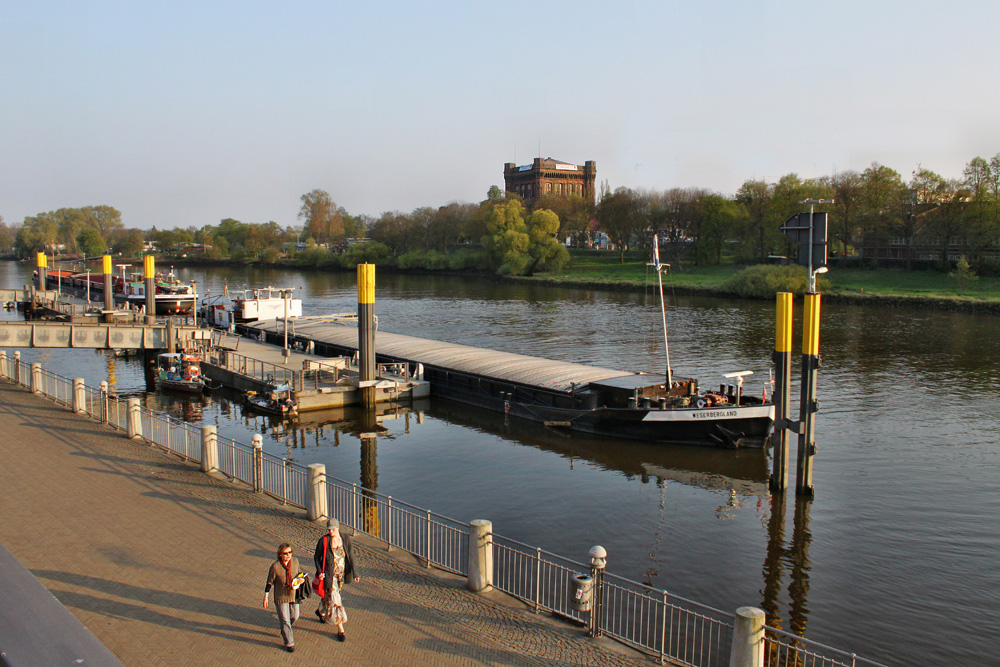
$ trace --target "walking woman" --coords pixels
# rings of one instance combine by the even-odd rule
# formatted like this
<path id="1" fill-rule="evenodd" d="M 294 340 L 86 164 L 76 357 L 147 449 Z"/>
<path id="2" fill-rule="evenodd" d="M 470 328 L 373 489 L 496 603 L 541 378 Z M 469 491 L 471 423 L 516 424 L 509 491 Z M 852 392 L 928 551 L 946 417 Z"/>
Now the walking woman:
<path id="1" fill-rule="evenodd" d="M 339 523 L 336 519 L 330 519 L 327 524 L 327 533 L 320 538 L 317 544 L 314 557 L 317 575 L 324 583 L 324 594 L 321 599 L 320 606 L 316 613 L 322 623 L 335 623 L 338 629 L 337 640 L 344 642 L 346 638 L 343 625 L 348 621 L 341 597 L 342 586 L 348 581 L 359 582 L 351 537 L 340 534 Z"/>
<path id="2" fill-rule="evenodd" d="M 296 601 L 296 588 L 304 581 L 304 576 L 299 576 L 301 571 L 298 559 L 292 556 L 293 549 L 289 543 L 282 543 L 277 549 L 277 560 L 269 567 L 264 593 L 262 606 L 266 610 L 268 606 L 268 594 L 274 587 L 274 602 L 285 647 L 288 652 L 293 652 L 295 643 L 292 626 L 299 617 L 301 609 Z"/>

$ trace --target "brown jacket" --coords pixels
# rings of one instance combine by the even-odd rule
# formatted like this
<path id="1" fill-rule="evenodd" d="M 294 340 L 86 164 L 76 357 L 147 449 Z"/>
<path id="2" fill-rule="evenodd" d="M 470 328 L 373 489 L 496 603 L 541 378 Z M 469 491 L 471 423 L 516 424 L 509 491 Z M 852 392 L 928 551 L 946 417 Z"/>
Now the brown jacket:
<path id="1" fill-rule="evenodd" d="M 274 587 L 274 601 L 277 603 L 295 603 L 295 590 L 285 584 L 286 570 L 280 561 L 276 560 L 270 567 L 265 584 L 265 592 Z M 299 561 L 293 556 L 290 560 L 290 569 L 293 576 L 301 572 Z"/>

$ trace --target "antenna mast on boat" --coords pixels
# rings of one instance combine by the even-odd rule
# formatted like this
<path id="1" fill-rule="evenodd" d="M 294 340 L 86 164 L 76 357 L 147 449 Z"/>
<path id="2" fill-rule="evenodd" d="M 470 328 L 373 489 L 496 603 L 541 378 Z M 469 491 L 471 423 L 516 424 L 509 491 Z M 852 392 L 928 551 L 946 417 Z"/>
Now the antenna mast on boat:
<path id="1" fill-rule="evenodd" d="M 665 312 L 665 303 L 662 279 L 662 271 L 670 269 L 670 264 L 661 264 L 659 259 L 658 238 L 658 232 L 654 231 L 653 246 L 653 260 L 652 265 L 657 273 L 661 306 L 666 362 L 667 391 L 672 387 L 672 371 L 670 362 L 666 315 Z"/>

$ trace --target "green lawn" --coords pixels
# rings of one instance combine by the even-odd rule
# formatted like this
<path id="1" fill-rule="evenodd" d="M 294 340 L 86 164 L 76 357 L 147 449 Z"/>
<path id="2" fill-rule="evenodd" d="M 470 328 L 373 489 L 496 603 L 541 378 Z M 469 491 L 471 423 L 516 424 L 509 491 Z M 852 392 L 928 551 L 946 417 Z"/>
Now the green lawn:
<path id="1" fill-rule="evenodd" d="M 906 271 L 899 269 L 876 269 L 834 268 L 822 276 L 830 284 L 827 293 L 948 298 L 1000 301 L 1000 278 L 981 277 L 965 288 L 946 273 L 931 271 Z M 648 258 L 645 254 L 627 253 L 622 264 L 616 251 L 573 251 L 571 263 L 555 274 L 540 274 L 526 280 L 554 282 L 640 286 L 655 281 L 655 274 L 647 264 Z M 720 265 L 698 266 L 686 264 L 672 267 L 671 273 L 664 275 L 666 284 L 677 286 L 710 289 L 719 286 L 744 267 L 729 263 Z"/>

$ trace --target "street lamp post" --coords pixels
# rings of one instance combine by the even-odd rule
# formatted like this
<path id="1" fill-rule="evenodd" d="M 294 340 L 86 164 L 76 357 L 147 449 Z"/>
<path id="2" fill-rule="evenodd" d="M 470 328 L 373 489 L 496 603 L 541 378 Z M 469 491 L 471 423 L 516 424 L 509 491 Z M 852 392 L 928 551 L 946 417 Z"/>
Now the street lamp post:
<path id="1" fill-rule="evenodd" d="M 816 273 L 822 273 L 826 272 L 826 267 L 822 267 L 814 271 L 813 266 L 814 230 L 814 208 L 816 204 L 832 204 L 836 201 L 832 199 L 808 199 L 798 202 L 801 204 L 810 204 L 809 223 L 809 237 L 808 290 L 811 294 L 816 292 Z"/>

